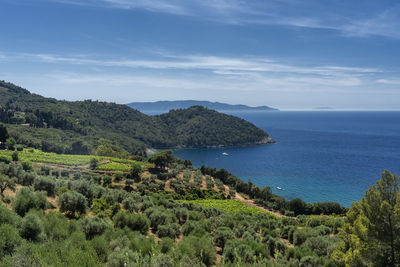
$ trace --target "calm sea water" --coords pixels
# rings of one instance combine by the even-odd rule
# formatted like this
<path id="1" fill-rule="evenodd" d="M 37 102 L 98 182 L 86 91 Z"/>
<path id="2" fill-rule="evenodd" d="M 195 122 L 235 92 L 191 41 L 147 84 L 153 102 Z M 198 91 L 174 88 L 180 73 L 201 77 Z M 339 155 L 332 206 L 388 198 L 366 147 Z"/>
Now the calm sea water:
<path id="1" fill-rule="evenodd" d="M 182 158 L 191 160 L 196 167 L 203 165 L 226 169 L 245 181 L 249 179 L 254 183 L 260 186 L 270 185 L 275 193 L 289 199 L 298 197 L 308 202 L 327 201 L 336 201 L 346 206 L 351 206 L 351 203 L 362 198 L 366 190 L 380 178 L 381 172 L 387 169 L 400 175 L 400 112 L 329 112 L 325 111 L 311 112 L 296 112 L 282 111 L 280 112 L 264 112 L 238 113 L 232 114 L 250 121 L 270 134 L 278 143 L 270 145 L 217 149 L 198 149 L 176 150 L 175 155 Z M 229 156 L 221 155 L 225 151 Z M 277 190 L 278 186 L 284 190 Z"/>

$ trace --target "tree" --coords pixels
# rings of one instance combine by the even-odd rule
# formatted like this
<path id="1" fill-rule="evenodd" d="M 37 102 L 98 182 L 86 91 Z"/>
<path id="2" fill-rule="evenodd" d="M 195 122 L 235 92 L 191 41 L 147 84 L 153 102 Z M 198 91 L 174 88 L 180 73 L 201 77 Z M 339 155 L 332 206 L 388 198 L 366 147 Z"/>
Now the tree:
<path id="1" fill-rule="evenodd" d="M 19 235 L 18 231 L 12 226 L 8 224 L 1 224 L 0 227 L 0 259 L 7 255 L 11 255 L 14 252 L 15 248 L 19 246 L 21 242 L 21 238 Z"/>
<path id="2" fill-rule="evenodd" d="M 98 159 L 96 158 L 92 158 L 90 162 L 90 168 L 94 170 L 95 169 L 98 167 Z"/>
<path id="3" fill-rule="evenodd" d="M 300 214 L 305 214 L 307 210 L 307 206 L 305 202 L 297 197 L 289 202 L 289 209 L 294 212 L 295 216 L 299 215 Z"/>
<path id="4" fill-rule="evenodd" d="M 339 234 L 343 241 L 338 247 L 332 256 L 337 263 L 353 266 L 390 266 L 392 267 L 400 265 L 400 201 L 399 184 L 400 178 L 396 175 L 391 174 L 388 170 L 381 174 L 383 175 L 381 179 L 377 181 L 377 185 L 371 186 L 367 191 L 363 199 L 354 203 L 347 214 L 344 226 Z"/>
<path id="5" fill-rule="evenodd" d="M 46 209 L 48 203 L 46 197 L 46 195 L 42 192 L 34 193 L 30 187 L 22 187 L 18 192 L 14 200 L 13 204 L 13 208 L 16 213 L 21 216 L 23 216 L 31 209 Z"/>
<path id="6" fill-rule="evenodd" d="M 12 161 L 17 162 L 15 161 L 19 161 L 19 157 L 18 152 L 15 151 L 12 155 Z"/>
<path id="7" fill-rule="evenodd" d="M 66 192 L 64 193 L 59 197 L 60 209 L 61 212 L 66 212 L 68 216 L 73 217 L 79 217 L 79 215 L 86 213 L 87 204 L 86 199 L 83 195 L 74 191 L 70 191 L 72 192 Z"/>
<path id="8" fill-rule="evenodd" d="M 15 178 L 11 178 L 7 176 L 2 175 L 1 177 L 0 175 L 0 195 L 1 193 L 2 197 L 4 192 L 7 188 L 13 191 L 15 191 Z"/>
<path id="9" fill-rule="evenodd" d="M 166 150 L 158 153 L 156 153 L 151 156 L 150 157 L 148 161 L 151 163 L 155 164 L 156 166 L 157 167 L 163 170 L 164 170 L 166 166 L 173 161 L 173 155 L 171 150 Z"/>
<path id="10" fill-rule="evenodd" d="M 132 165 L 131 174 L 132 178 L 136 181 L 134 182 L 140 182 L 140 175 L 142 172 L 143 171 L 141 165 L 136 163 Z"/>
<path id="11" fill-rule="evenodd" d="M 0 125 L 0 143 L 5 143 L 8 138 L 9 138 L 9 135 L 7 129 L 4 125 Z"/>
<path id="12" fill-rule="evenodd" d="M 8 149 L 14 151 L 15 149 L 16 142 L 14 138 L 10 137 L 12 138 L 8 138 L 6 141 L 6 145 Z"/>
<path id="13" fill-rule="evenodd" d="M 40 241 L 44 239 L 44 228 L 43 223 L 39 217 L 36 214 L 32 213 L 28 213 L 24 218 L 22 221 L 21 230 L 21 236 L 26 239 L 32 241 Z"/>

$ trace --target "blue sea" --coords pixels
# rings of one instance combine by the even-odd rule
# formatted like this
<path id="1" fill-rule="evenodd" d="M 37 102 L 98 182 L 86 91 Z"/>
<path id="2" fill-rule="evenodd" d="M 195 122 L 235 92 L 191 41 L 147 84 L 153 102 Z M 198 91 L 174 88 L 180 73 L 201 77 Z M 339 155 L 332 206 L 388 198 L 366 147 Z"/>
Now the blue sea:
<path id="1" fill-rule="evenodd" d="M 400 175 L 400 112 L 379 111 L 375 112 L 341 111 L 281 111 L 279 112 L 259 112 L 237 113 L 233 114 L 249 121 L 266 131 L 278 143 L 269 145 L 214 149 L 196 149 L 176 150 L 175 155 L 182 158 L 191 160 L 196 167 L 203 165 L 226 169 L 245 181 L 249 180 L 262 187 L 271 186 L 273 192 L 290 200 L 298 197 L 310 203 L 324 201 L 336 201 L 347 207 L 364 196 L 365 191 L 378 180 L 385 169 Z M 229 154 L 224 157 L 224 152 Z"/>

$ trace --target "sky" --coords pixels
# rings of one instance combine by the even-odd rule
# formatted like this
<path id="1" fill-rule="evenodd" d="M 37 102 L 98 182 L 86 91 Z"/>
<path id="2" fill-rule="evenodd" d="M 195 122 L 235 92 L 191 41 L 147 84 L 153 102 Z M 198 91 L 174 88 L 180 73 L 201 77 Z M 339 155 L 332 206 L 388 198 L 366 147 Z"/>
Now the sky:
<path id="1" fill-rule="evenodd" d="M 386 0 L 139 0 L 0 0 L 0 79 L 17 84 L 35 93 L 59 99 L 74 100 L 92 99 L 120 103 L 165 100 L 182 100 L 187 99 L 217 101 L 234 104 L 266 105 L 282 109 L 312 109 L 318 107 L 330 107 L 336 109 L 390 110 L 399 109 L 400 95 L 400 1 Z"/>

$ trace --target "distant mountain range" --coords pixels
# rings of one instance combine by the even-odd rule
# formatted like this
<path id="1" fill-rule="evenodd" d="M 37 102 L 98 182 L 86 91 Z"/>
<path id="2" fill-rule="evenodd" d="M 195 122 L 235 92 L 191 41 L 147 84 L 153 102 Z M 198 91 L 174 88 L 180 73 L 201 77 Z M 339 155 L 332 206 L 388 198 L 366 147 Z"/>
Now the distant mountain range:
<path id="1" fill-rule="evenodd" d="M 201 106 L 221 112 L 228 111 L 278 111 L 278 109 L 273 108 L 266 106 L 261 106 L 253 107 L 245 105 L 233 105 L 224 103 L 216 102 L 205 101 L 189 100 L 181 100 L 177 101 L 168 101 L 146 102 L 134 102 L 127 104 L 130 107 L 138 110 L 144 113 L 159 114 L 167 112 L 173 109 L 186 109 L 193 106 Z"/>

